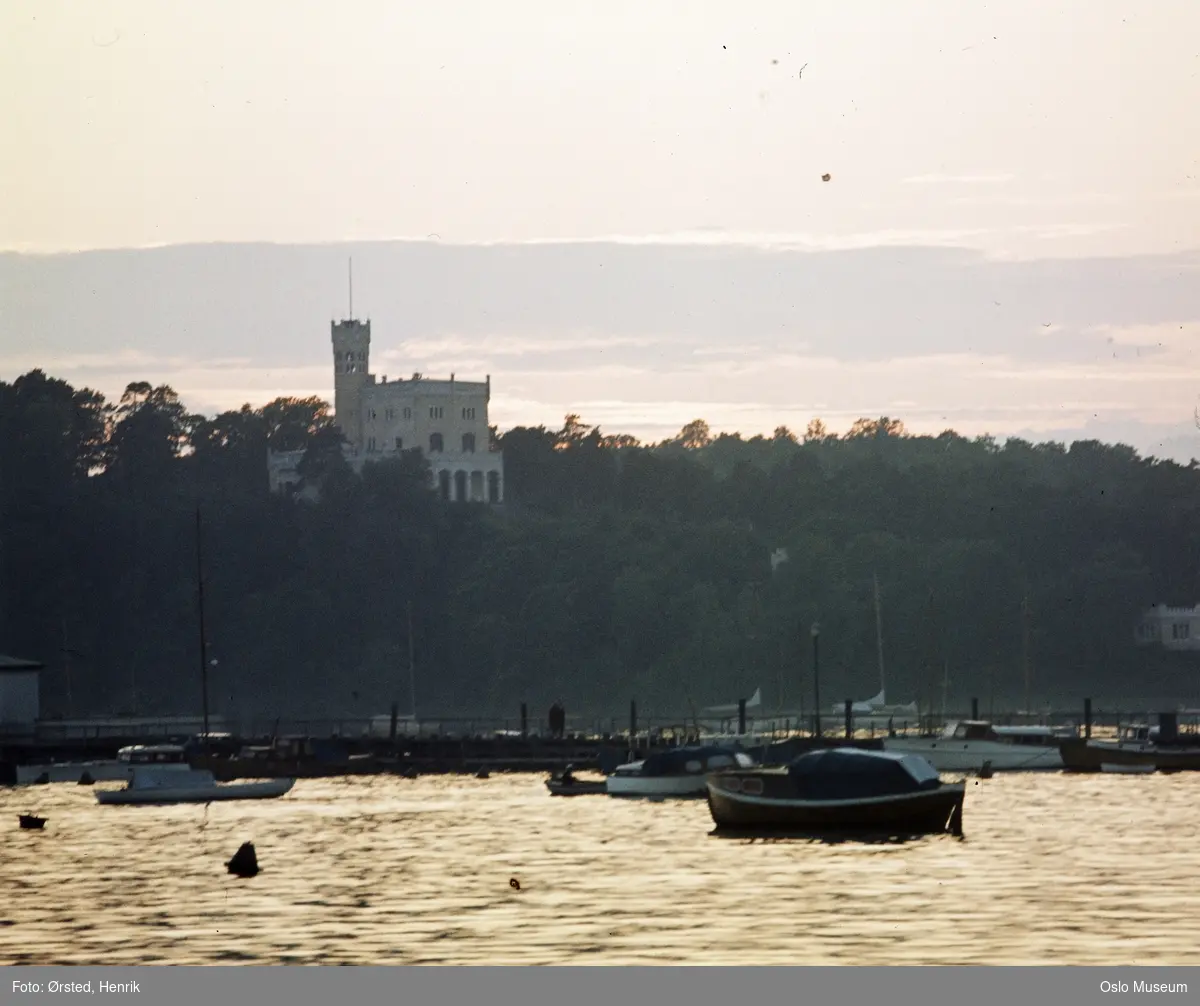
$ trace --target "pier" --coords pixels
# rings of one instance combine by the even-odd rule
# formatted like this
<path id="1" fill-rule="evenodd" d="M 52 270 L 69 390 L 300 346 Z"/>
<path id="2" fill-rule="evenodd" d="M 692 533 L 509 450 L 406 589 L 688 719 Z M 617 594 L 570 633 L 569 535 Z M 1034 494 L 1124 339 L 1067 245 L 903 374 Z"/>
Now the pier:
<path id="1" fill-rule="evenodd" d="M 0 785 L 17 782 L 17 767 L 112 760 L 123 746 L 150 743 L 189 744 L 197 760 L 226 779 L 283 774 L 307 777 L 389 773 L 408 775 L 492 772 L 555 772 L 567 767 L 609 773 L 618 765 L 662 749 L 694 742 L 736 744 L 764 763 L 784 763 L 807 750 L 832 746 L 881 747 L 889 731 L 899 735 L 939 733 L 944 722 L 981 718 L 978 700 L 972 700 L 969 711 L 905 716 L 855 713 L 847 706 L 844 717 L 828 715 L 819 735 L 815 735 L 811 718 L 798 713 L 749 716 L 743 705 L 732 718 L 696 722 L 691 716 L 639 718 L 632 702 L 627 729 L 618 729 L 616 720 L 576 717 L 552 731 L 548 720 L 532 720 L 524 709 L 519 717 L 433 718 L 416 721 L 392 717 L 252 723 L 227 731 L 225 722 L 213 716 L 206 744 L 194 718 L 41 721 L 28 736 L 0 738 Z M 1109 734 L 1121 723 L 1154 719 L 1157 714 L 1096 710 L 1087 698 L 1076 711 L 989 714 L 982 717 L 998 725 L 1033 724 L 1072 726 L 1081 738 Z"/>

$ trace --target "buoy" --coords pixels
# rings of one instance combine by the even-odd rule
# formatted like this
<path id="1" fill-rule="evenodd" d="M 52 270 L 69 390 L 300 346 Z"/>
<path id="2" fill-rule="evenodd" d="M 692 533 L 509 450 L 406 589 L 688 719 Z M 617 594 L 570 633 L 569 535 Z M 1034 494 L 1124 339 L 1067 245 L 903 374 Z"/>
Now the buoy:
<path id="1" fill-rule="evenodd" d="M 509 880 L 510 887 L 516 890 L 520 890 L 521 886 L 519 880 L 514 877 Z"/>
<path id="2" fill-rule="evenodd" d="M 230 873 L 243 878 L 254 877 L 259 871 L 255 848 L 252 842 L 245 842 L 227 864 L 227 868 Z"/>
<path id="3" fill-rule="evenodd" d="M 480 769 L 476 774 L 476 778 L 482 780 L 487 780 L 490 776 L 489 772 L 485 769 Z"/>
<path id="4" fill-rule="evenodd" d="M 78 780 L 78 785 L 94 785 L 95 780 L 88 771 L 85 770 Z"/>
<path id="5" fill-rule="evenodd" d="M 21 814 L 19 817 L 19 824 L 20 828 L 30 830 L 42 830 L 46 822 L 46 819 L 33 814 Z"/>

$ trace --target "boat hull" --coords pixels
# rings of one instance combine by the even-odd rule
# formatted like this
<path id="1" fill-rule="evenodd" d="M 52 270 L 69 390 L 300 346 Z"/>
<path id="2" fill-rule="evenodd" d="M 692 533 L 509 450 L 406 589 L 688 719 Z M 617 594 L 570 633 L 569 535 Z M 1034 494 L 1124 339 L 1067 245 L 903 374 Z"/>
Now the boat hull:
<path id="1" fill-rule="evenodd" d="M 1080 740 L 1064 742 L 1060 747 L 1065 769 L 1074 772 L 1089 772 L 1110 771 L 1123 767 L 1151 766 L 1158 771 L 1200 771 L 1200 748 L 1187 747 L 1175 749 L 1148 744 L 1124 744 L 1117 742 Z"/>
<path id="2" fill-rule="evenodd" d="M 898 738 L 885 738 L 884 750 L 898 753 L 920 755 L 940 772 L 978 772 L 989 762 L 993 771 L 1051 771 L 1064 769 L 1063 757 L 1059 745 L 1027 745 L 979 740 L 965 740 L 941 738 Z"/>
<path id="3" fill-rule="evenodd" d="M 648 797 L 701 798 L 708 792 L 704 775 L 672 776 L 613 775 L 608 777 L 605 784 L 608 795 L 616 797 L 644 798 Z"/>
<path id="4" fill-rule="evenodd" d="M 760 795 L 731 790 L 729 779 L 713 778 L 707 786 L 708 805 L 717 830 L 734 832 L 857 833 L 900 835 L 933 834 L 947 832 L 961 834 L 965 783 L 943 784 L 937 789 L 899 795 L 843 800 L 804 800 L 772 793 L 769 784 Z"/>
<path id="5" fill-rule="evenodd" d="M 571 783 L 564 783 L 559 780 L 550 779 L 545 782 L 551 795 L 562 796 L 595 795 L 604 795 L 607 791 L 605 780 L 577 780 Z"/>
<path id="6" fill-rule="evenodd" d="M 296 780 L 290 779 L 274 779 L 259 782 L 201 787 L 179 787 L 161 786 L 98 791 L 94 794 L 99 804 L 114 805 L 200 803 L 252 799 L 268 799 L 281 797 L 291 790 Z"/>

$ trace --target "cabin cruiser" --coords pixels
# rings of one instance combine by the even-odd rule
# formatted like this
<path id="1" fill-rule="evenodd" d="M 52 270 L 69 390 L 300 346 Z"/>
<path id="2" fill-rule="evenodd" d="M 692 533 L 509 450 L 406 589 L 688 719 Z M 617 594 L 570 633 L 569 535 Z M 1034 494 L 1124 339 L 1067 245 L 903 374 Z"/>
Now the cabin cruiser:
<path id="1" fill-rule="evenodd" d="M 965 720 L 948 722 L 941 735 L 936 737 L 890 736 L 883 740 L 884 751 L 920 755 L 941 772 L 979 771 L 988 763 L 993 771 L 1061 770 L 1064 764 L 1059 745 L 1077 736 L 1074 727 L 1028 726 L 997 726 L 986 720 Z"/>
<path id="2" fill-rule="evenodd" d="M 1065 769 L 1074 772 L 1104 772 L 1159 771 L 1200 771 L 1200 740 L 1193 734 L 1179 734 L 1175 713 L 1159 714 L 1160 722 L 1156 727 L 1145 723 L 1121 724 L 1116 740 L 1078 739 L 1065 741 L 1060 747 Z"/>
<path id="3" fill-rule="evenodd" d="M 164 744 L 160 745 L 136 745 L 120 749 L 117 760 L 129 766 L 129 780 L 125 788 L 97 790 L 95 796 L 100 804 L 163 804 L 273 798 L 282 796 L 293 788 L 294 779 L 275 779 L 239 784 L 221 784 L 216 782 L 212 772 L 206 769 L 193 769 L 189 763 L 187 750 L 184 746 Z"/>
<path id="4" fill-rule="evenodd" d="M 731 769 L 708 777 L 707 784 L 709 810 L 718 832 L 791 832 L 812 835 L 832 835 L 846 832 L 904 836 L 946 832 L 961 835 L 965 782 L 944 783 L 935 768 L 921 756 L 855 748 L 833 748 L 805 753 L 784 766 Z"/>
<path id="5" fill-rule="evenodd" d="M 618 766 L 606 780 L 606 791 L 610 796 L 627 797 L 702 797 L 707 793 L 706 775 L 732 768 L 751 768 L 757 763 L 749 754 L 734 747 L 718 745 L 686 746 L 653 752 L 644 759 Z"/>

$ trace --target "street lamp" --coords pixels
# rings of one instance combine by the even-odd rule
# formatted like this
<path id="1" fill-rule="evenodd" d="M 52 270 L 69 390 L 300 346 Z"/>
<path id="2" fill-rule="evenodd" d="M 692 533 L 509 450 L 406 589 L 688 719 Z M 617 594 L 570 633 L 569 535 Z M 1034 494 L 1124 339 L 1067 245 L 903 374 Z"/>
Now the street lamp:
<path id="1" fill-rule="evenodd" d="M 818 622 L 814 622 L 811 627 L 811 633 L 813 652 L 814 711 L 814 737 L 821 737 L 821 712 L 819 686 L 819 645 L 820 627 Z"/>

